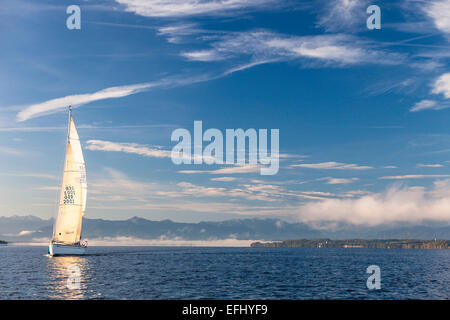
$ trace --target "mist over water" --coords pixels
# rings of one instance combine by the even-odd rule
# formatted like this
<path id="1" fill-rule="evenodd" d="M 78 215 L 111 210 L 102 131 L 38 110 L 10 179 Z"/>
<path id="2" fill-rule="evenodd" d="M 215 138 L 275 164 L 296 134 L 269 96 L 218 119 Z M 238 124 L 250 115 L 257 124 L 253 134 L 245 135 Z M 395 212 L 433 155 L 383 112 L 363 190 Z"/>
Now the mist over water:
<path id="1" fill-rule="evenodd" d="M 87 256 L 71 257 L 48 257 L 46 247 L 16 246 L 0 247 L 0 299 L 450 299 L 450 250 L 327 249 L 283 248 L 151 247 L 89 247 Z M 365 271 L 369 265 L 378 265 L 381 270 L 381 290 L 368 290 L 366 284 L 369 275 Z M 66 282 L 71 275 L 68 270 L 79 269 L 79 288 L 69 289 Z"/>

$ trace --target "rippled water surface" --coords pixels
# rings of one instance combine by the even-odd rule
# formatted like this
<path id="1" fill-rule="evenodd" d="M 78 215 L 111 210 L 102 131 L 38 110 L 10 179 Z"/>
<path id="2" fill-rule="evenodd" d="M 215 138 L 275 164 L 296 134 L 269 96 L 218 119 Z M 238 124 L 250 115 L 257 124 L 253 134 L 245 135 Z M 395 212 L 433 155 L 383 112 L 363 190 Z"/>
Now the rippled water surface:
<path id="1" fill-rule="evenodd" d="M 176 247 L 90 247 L 88 255 L 80 257 L 47 257 L 45 247 L 0 246 L 0 299 L 240 299 L 450 299 L 450 250 L 395 250 L 373 249 L 312 249 L 290 248 L 212 248 Z M 368 276 L 365 269 L 370 265 L 378 265 L 381 269 L 381 290 L 367 290 L 366 283 Z M 67 285 L 69 273 L 74 268 L 80 270 L 80 288 L 69 289 Z"/>

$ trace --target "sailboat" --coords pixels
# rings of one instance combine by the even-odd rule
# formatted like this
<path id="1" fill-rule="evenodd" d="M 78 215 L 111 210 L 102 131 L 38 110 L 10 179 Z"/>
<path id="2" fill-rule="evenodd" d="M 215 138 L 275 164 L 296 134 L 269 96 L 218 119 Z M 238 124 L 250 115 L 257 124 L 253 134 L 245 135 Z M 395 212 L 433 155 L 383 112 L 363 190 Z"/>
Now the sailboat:
<path id="1" fill-rule="evenodd" d="M 53 234 L 49 244 L 48 252 L 50 256 L 65 255 L 81 255 L 85 254 L 87 247 L 87 241 L 81 241 L 82 220 L 86 206 L 87 188 L 85 164 L 80 141 L 72 115 L 72 109 L 69 105 L 69 116 L 68 135 L 65 160 L 62 183 L 60 193 L 58 211 L 53 230 Z"/>

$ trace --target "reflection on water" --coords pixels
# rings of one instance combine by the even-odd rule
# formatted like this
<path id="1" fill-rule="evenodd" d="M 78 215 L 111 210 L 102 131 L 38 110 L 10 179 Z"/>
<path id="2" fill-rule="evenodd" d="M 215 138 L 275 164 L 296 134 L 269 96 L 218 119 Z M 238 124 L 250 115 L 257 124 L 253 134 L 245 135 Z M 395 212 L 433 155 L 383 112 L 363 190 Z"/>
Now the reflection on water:
<path id="1" fill-rule="evenodd" d="M 87 258 L 82 256 L 63 256 L 59 257 L 49 257 L 47 263 L 48 277 L 51 285 L 49 289 L 49 297 L 59 299 L 84 299 L 84 294 L 87 290 L 87 284 L 86 280 L 89 270 L 89 266 Z"/>
<path id="2" fill-rule="evenodd" d="M 90 247 L 90 254 L 85 256 L 49 257 L 44 255 L 46 247 L 0 247 L 0 299 L 291 299 L 450 299 L 450 250 L 360 249 L 254 248 L 206 248 L 170 247 Z M 366 272 L 368 266 L 374 264 L 381 268 L 381 290 L 368 290 L 366 284 L 368 276 Z M 79 276 L 79 282 L 73 281 L 75 276 Z"/>

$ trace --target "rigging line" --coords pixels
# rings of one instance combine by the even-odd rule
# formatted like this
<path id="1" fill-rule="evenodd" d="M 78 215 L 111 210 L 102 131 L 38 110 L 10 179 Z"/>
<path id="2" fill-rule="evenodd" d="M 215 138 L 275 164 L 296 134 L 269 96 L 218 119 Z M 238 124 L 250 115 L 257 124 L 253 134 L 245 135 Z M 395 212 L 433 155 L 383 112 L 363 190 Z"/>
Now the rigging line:
<path id="1" fill-rule="evenodd" d="M 60 160 L 59 171 L 57 172 L 63 172 L 63 174 L 59 176 L 59 183 L 58 188 L 56 192 L 55 210 L 53 226 L 52 240 L 54 237 L 55 233 L 58 219 L 60 204 L 61 191 L 62 191 L 64 175 L 64 169 L 66 162 L 66 155 L 64 155 L 64 157 Z M 66 145 L 66 149 L 67 149 L 67 141 L 68 140 L 64 139 L 64 145 Z M 69 125 L 70 127 L 70 122 Z"/>

